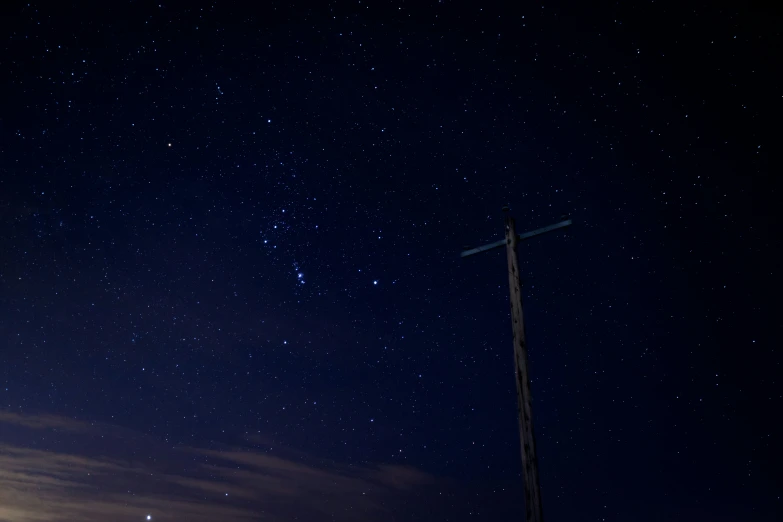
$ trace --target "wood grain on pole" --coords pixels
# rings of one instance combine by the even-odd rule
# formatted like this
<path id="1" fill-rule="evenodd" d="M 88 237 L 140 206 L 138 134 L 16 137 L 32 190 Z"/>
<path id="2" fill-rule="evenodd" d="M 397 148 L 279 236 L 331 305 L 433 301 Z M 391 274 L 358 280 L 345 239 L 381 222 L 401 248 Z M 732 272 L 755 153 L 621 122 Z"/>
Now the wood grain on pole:
<path id="1" fill-rule="evenodd" d="M 533 429 L 531 391 L 528 369 L 528 359 L 522 309 L 521 286 L 517 253 L 518 238 L 513 218 L 507 215 L 505 220 L 506 228 L 506 240 L 511 312 L 513 332 L 516 385 L 524 483 L 526 522 L 542 522 L 543 520 L 536 448 Z"/>

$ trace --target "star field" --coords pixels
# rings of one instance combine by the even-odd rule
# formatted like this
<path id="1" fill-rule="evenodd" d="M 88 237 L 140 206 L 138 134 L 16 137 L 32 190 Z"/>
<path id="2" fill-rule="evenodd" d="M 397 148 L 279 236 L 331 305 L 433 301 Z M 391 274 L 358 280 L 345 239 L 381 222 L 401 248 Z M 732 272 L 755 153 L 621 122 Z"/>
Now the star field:
<path id="1" fill-rule="evenodd" d="M 35 3 L 10 6 L 2 17 L 0 143 L 0 521 L 398 520 L 521 520 L 524 516 L 505 255 L 498 249 L 460 260 L 459 251 L 503 239 L 502 206 L 509 205 L 520 233 L 572 217 L 572 227 L 522 242 L 520 260 L 544 511 L 548 520 L 780 520 L 780 351 L 772 334 L 779 241 L 772 155 L 781 100 L 772 60 L 780 41 L 779 16 L 752 8 L 636 2 L 606 7 L 562 3 L 362 2 L 234 4 L 121 2 L 75 6 Z"/>

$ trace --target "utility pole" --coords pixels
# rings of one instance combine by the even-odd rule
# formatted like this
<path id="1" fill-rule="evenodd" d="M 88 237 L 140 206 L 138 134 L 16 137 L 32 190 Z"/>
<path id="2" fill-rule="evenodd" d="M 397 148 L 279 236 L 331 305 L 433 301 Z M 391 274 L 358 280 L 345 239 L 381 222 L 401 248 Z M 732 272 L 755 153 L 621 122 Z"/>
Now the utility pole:
<path id="1" fill-rule="evenodd" d="M 537 458 L 532 418 L 532 403 L 525 330 L 522 309 L 521 284 L 517 254 L 517 246 L 519 242 L 538 235 L 565 227 L 573 222 L 569 219 L 532 231 L 520 235 L 516 233 L 514 218 L 509 215 L 508 208 L 504 206 L 505 228 L 505 239 L 462 252 L 460 257 L 465 257 L 506 245 L 513 336 L 515 369 L 521 451 L 524 483 L 526 522 L 543 522 L 543 518 Z"/>

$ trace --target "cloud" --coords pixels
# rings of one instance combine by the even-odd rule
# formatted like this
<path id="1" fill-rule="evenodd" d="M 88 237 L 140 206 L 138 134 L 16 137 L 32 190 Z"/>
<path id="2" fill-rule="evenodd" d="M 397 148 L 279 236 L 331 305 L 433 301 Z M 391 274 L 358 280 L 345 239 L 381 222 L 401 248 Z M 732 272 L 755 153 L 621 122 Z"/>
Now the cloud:
<path id="1" fill-rule="evenodd" d="M 0 423 L 10 425 L 14 425 L 31 428 L 46 429 L 59 429 L 80 432 L 89 431 L 93 425 L 77 421 L 66 417 L 62 417 L 44 414 L 38 415 L 25 415 L 4 411 L 0 411 Z"/>
<path id="2" fill-rule="evenodd" d="M 149 513 L 156 522 L 206 522 L 315 520 L 352 521 L 371 520 L 380 522 L 396 520 L 423 489 L 435 487 L 438 482 L 433 476 L 409 467 L 391 465 L 354 466 L 335 463 L 317 464 L 305 456 L 290 457 L 236 446 L 223 451 L 192 447 L 173 448 L 151 437 L 108 425 L 49 415 L 26 416 L 0 411 L 0 522 L 66 522 L 144 521 Z"/>

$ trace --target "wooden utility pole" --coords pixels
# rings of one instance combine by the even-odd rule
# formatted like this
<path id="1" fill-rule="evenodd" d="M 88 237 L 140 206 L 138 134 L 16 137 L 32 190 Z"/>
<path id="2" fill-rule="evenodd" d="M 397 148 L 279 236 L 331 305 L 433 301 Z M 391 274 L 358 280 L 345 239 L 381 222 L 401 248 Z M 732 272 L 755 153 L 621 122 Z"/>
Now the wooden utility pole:
<path id="1" fill-rule="evenodd" d="M 506 245 L 514 350 L 515 372 L 519 426 L 524 483 L 526 518 L 527 522 L 542 522 L 543 518 L 539 482 L 537 455 L 533 430 L 531 390 L 528 367 L 528 358 L 522 309 L 521 286 L 517 253 L 517 236 L 513 217 L 506 213 L 505 220 Z"/>
<path id="2" fill-rule="evenodd" d="M 517 246 L 519 241 L 570 225 L 570 219 L 520 235 L 516 233 L 515 222 L 508 212 L 508 208 L 504 207 L 505 217 L 505 239 L 486 245 L 461 252 L 461 258 L 467 256 L 506 245 L 507 261 L 514 349 L 515 372 L 521 451 L 524 483 L 526 522 L 543 522 L 543 517 L 536 448 L 533 428 L 531 390 L 528 366 L 528 357 L 522 308 L 521 285 L 517 253 Z"/>

